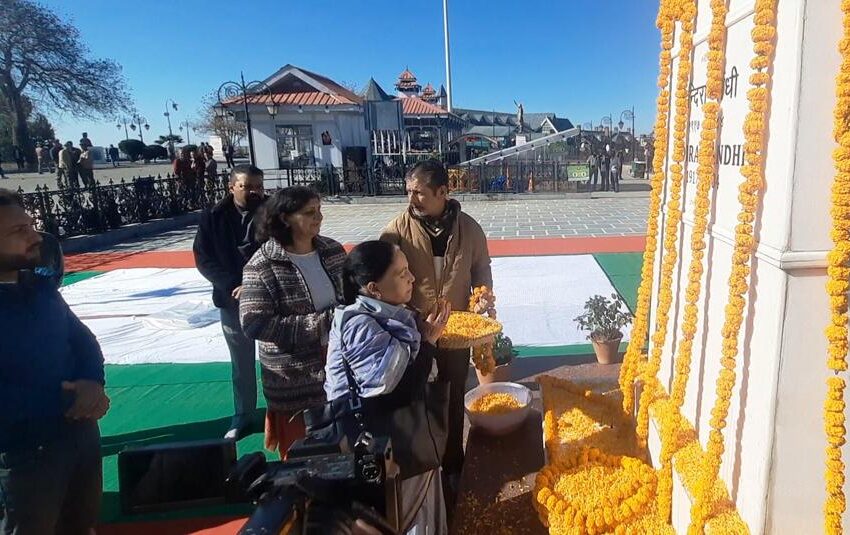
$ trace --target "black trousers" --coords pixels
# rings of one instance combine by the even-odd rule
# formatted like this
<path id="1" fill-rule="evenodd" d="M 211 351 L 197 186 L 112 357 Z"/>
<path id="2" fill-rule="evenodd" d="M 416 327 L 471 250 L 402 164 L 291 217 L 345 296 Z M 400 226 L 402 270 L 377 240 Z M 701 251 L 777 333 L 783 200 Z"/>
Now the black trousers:
<path id="1" fill-rule="evenodd" d="M 590 166 L 590 176 L 588 180 L 588 186 L 591 191 L 596 191 L 599 180 L 599 172 L 597 166 Z"/>
<path id="2" fill-rule="evenodd" d="M 450 382 L 450 392 L 447 445 L 443 460 L 442 467 L 446 475 L 459 475 L 463 466 L 464 456 L 463 439 L 464 417 L 464 396 L 469 367 L 470 352 L 469 348 L 459 350 L 439 350 L 436 356 L 439 380 Z"/>
<path id="3" fill-rule="evenodd" d="M 96 421 L 85 419 L 70 424 L 52 441 L 15 452 L 0 452 L 0 534 L 15 534 L 88 535 L 97 522 L 102 496 L 102 469 L 99 428 Z"/>

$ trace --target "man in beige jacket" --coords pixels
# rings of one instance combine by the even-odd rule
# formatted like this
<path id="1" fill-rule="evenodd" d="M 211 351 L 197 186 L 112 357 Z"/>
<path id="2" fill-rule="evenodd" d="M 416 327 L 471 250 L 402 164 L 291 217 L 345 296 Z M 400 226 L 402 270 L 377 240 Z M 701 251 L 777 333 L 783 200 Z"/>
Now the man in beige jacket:
<path id="1" fill-rule="evenodd" d="M 492 288 L 492 277 L 486 237 L 480 225 L 471 217 L 462 211 L 459 202 L 448 198 L 448 172 L 438 160 L 429 160 L 418 163 L 407 173 L 406 180 L 409 208 L 392 220 L 383 232 L 381 239 L 398 245 L 407 257 L 410 271 L 416 277 L 411 305 L 422 313 L 427 313 L 442 299 L 449 301 L 453 310 L 466 310 L 473 288 L 484 285 Z M 436 359 L 441 380 L 447 380 L 450 384 L 449 430 L 447 448 L 443 462 L 443 469 L 452 490 L 456 492 L 456 485 L 463 463 L 463 426 L 464 416 L 463 399 L 469 364 L 469 350 L 440 350 Z"/>
<path id="2" fill-rule="evenodd" d="M 73 145 L 69 140 L 59 153 L 59 159 L 57 167 L 57 186 L 60 188 L 65 187 L 72 188 L 71 179 L 71 168 L 73 165 Z"/>

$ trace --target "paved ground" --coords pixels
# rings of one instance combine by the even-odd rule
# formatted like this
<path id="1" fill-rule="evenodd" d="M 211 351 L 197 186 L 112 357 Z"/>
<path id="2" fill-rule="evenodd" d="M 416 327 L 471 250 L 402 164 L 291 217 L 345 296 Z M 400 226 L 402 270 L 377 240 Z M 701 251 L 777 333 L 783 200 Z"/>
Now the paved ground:
<path id="1" fill-rule="evenodd" d="M 608 198 L 543 200 L 477 201 L 464 203 L 463 209 L 480 223 L 489 239 L 546 238 L 642 235 L 645 231 L 648 203 L 648 197 L 613 197 Z M 353 205 L 325 203 L 323 207 L 324 220 L 322 233 L 343 243 L 353 243 L 376 238 L 384 226 L 405 207 L 400 203 L 376 205 Z M 110 251 L 170 251 L 190 249 L 195 233 L 195 226 L 168 232 L 139 241 L 111 246 Z"/>

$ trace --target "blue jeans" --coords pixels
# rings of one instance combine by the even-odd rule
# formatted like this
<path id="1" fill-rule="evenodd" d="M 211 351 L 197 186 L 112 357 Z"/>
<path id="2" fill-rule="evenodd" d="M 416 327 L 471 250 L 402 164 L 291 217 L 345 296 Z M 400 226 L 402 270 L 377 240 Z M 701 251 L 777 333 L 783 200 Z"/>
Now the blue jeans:
<path id="1" fill-rule="evenodd" d="M 102 476 L 99 428 L 94 420 L 82 420 L 68 425 L 56 439 L 46 444 L 19 451 L 0 453 L 0 535 L 49 535 L 53 534 L 88 535 L 97 522 L 102 493 Z"/>
<path id="2" fill-rule="evenodd" d="M 234 402 L 234 414 L 231 427 L 240 428 L 248 425 L 256 409 L 258 396 L 257 389 L 255 346 L 255 341 L 246 337 L 241 327 L 238 309 L 220 308 L 220 314 L 223 333 L 229 350 L 232 364 L 232 378 Z"/>

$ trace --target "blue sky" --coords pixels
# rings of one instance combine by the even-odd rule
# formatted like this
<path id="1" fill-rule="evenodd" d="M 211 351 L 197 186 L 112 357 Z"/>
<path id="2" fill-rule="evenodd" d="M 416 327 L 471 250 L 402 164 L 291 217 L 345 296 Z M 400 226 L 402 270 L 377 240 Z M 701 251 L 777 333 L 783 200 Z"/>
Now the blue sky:
<path id="1" fill-rule="evenodd" d="M 400 71 L 409 66 L 423 86 L 429 81 L 437 87 L 445 81 L 441 0 L 347 0 L 191 0 L 132 2 L 47 0 L 44 4 L 75 24 L 95 57 L 110 57 L 121 64 L 137 108 L 151 125 L 146 141 L 168 132 L 164 112 L 166 98 L 175 100 L 181 108 L 172 118 L 174 131 L 178 121 L 195 119 L 202 97 L 244 70 L 246 78 L 261 80 L 289 62 L 338 80 L 364 86 L 371 75 L 390 93 Z M 449 0 L 454 106 L 514 112 L 513 99 L 523 103 L 527 112 L 554 112 L 577 123 L 598 123 L 603 116 L 613 113 L 615 124 L 623 110 L 635 106 L 637 132 L 650 131 L 655 111 L 658 35 L 654 22 L 658 3 L 648 0 L 462 0 Z M 78 140 L 80 132 L 87 131 L 98 146 L 117 142 L 124 137 L 112 118 L 99 121 L 49 114 L 62 140 Z"/>

